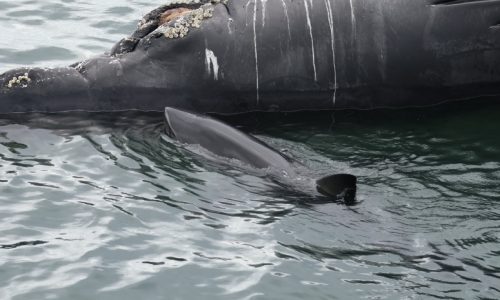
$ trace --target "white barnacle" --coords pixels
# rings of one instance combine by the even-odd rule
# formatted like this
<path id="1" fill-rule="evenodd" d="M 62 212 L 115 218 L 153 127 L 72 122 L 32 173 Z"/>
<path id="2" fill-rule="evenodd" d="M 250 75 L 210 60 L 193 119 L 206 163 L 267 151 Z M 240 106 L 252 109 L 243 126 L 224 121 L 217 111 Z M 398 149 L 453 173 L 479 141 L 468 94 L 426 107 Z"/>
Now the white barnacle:
<path id="1" fill-rule="evenodd" d="M 210 7 L 206 9 L 203 12 L 203 16 L 204 18 L 208 18 L 213 17 L 213 13 L 214 9 Z"/>
<path id="2" fill-rule="evenodd" d="M 173 5 L 180 4 L 201 4 L 201 6 L 188 12 L 175 20 L 174 22 L 165 23 L 156 29 L 156 32 L 163 34 L 167 38 L 171 39 L 176 38 L 182 38 L 188 35 L 190 28 L 200 28 L 202 24 L 203 20 L 213 17 L 214 10 L 214 6 L 218 4 L 227 4 L 229 0 L 204 0 L 206 1 L 198 0 L 176 0 L 169 3 Z"/>
<path id="3" fill-rule="evenodd" d="M 28 73 L 24 73 L 24 75 L 16 76 L 10 79 L 7 85 L 8 88 L 11 88 L 17 85 L 21 85 L 23 87 L 27 87 L 28 83 L 32 82 L 31 81 L 31 79 L 29 77 Z"/>

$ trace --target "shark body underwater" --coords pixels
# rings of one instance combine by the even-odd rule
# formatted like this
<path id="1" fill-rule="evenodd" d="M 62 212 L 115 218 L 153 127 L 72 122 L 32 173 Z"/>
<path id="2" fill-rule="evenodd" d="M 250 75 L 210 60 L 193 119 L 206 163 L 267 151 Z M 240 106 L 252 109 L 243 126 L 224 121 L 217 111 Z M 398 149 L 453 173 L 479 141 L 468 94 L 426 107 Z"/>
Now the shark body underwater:
<path id="1" fill-rule="evenodd" d="M 472 101 L 486 97 L 497 102 L 500 96 L 500 0 L 388 0 L 370 1 L 334 0 L 175 0 L 148 13 L 140 22 L 135 32 L 120 41 L 107 53 L 60 68 L 21 68 L 8 71 L 0 75 L 0 114 L 33 112 L 98 111 L 124 111 L 128 110 L 161 111 L 170 106 L 170 115 L 196 119 L 195 125 L 212 127 L 215 136 L 222 136 L 220 130 L 237 138 L 229 143 L 239 159 L 248 158 L 248 147 L 256 146 L 275 160 L 263 164 L 272 166 L 288 160 L 272 149 L 239 131 L 232 131 L 214 119 L 206 120 L 196 114 L 234 114 L 252 112 L 276 112 L 422 107 L 460 100 Z M 318 189 L 324 192 L 329 189 L 327 180 L 319 180 Z M 201 135 L 193 134 L 199 139 L 184 138 L 185 142 L 200 143 Z M 352 178 L 337 181 L 352 187 Z M 207 143 L 208 150 L 218 151 L 214 143 Z M 258 168 L 256 163 L 258 155 L 249 161 Z"/>

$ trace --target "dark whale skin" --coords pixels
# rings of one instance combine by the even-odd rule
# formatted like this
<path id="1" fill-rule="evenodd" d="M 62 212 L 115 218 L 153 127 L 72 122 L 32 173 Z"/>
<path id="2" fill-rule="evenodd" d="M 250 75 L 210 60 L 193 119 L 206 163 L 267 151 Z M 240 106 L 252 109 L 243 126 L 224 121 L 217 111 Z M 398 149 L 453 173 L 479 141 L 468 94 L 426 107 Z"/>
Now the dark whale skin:
<path id="1" fill-rule="evenodd" d="M 120 42 L 110 52 L 67 67 L 54 69 L 24 68 L 8 71 L 0 76 L 0 113 L 24 112 L 95 111 L 116 111 L 129 110 L 162 111 L 167 106 L 203 113 L 210 112 L 228 114 L 256 111 L 299 111 L 420 107 L 460 100 L 490 97 L 491 101 L 498 101 L 500 93 L 500 1 L 486 0 L 431 1 L 427 0 L 279 0 L 219 1 L 200 1 L 213 9 L 213 15 L 202 20 L 200 28 L 191 28 L 184 37 L 169 38 L 158 32 L 156 22 L 144 24 L 127 39 Z M 179 1 L 161 7 L 144 18 L 145 22 L 170 8 L 181 7 L 198 8 L 201 4 Z"/>

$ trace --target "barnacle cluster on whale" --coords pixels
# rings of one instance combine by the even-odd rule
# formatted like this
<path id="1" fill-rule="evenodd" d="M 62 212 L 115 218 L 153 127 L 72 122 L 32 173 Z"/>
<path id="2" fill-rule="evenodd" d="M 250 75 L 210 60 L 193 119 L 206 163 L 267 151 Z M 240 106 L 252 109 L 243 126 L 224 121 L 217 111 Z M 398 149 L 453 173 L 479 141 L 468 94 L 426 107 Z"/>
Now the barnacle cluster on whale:
<path id="1" fill-rule="evenodd" d="M 149 39 L 163 36 L 169 39 L 182 38 L 188 35 L 189 31 L 201 27 L 203 21 L 212 17 L 215 5 L 220 4 L 227 5 L 230 0 L 175 0 L 152 11 L 144 16 L 142 20 L 140 21 L 136 30 L 131 36 L 123 39 L 115 45 L 111 51 L 111 55 L 116 56 L 133 51 L 141 39 L 145 38 Z"/>
<path id="2" fill-rule="evenodd" d="M 174 21 L 164 23 L 156 29 L 154 33 L 162 33 L 165 37 L 170 38 L 181 38 L 187 35 L 190 28 L 200 28 L 203 20 L 209 18 L 213 16 L 213 7 L 207 5 L 203 5 L 208 7 L 201 7 L 184 14 Z"/>
<path id="3" fill-rule="evenodd" d="M 24 73 L 23 75 L 15 76 L 7 82 L 7 87 L 10 88 L 17 86 L 23 87 L 27 87 L 31 80 L 28 75 L 28 73 Z"/>

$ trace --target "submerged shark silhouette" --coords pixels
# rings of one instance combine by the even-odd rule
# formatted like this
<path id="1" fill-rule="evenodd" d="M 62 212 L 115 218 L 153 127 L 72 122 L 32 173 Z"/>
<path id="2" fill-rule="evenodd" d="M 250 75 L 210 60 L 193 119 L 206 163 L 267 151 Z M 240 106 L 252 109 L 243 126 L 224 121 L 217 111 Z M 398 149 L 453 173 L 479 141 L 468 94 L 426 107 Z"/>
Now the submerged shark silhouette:
<path id="1" fill-rule="evenodd" d="M 174 108 L 166 107 L 165 114 L 166 134 L 173 139 L 185 144 L 189 144 L 198 145 L 220 157 L 238 160 L 251 167 L 261 169 L 268 168 L 285 172 L 288 174 L 294 174 L 299 164 L 289 157 L 279 152 L 260 140 L 229 125 L 206 115 L 202 115 Z M 316 190 L 323 196 L 325 196 L 334 201 L 342 201 L 348 205 L 354 204 L 356 200 L 356 186 L 357 178 L 349 174 L 334 174 L 322 178 L 316 181 Z"/>

